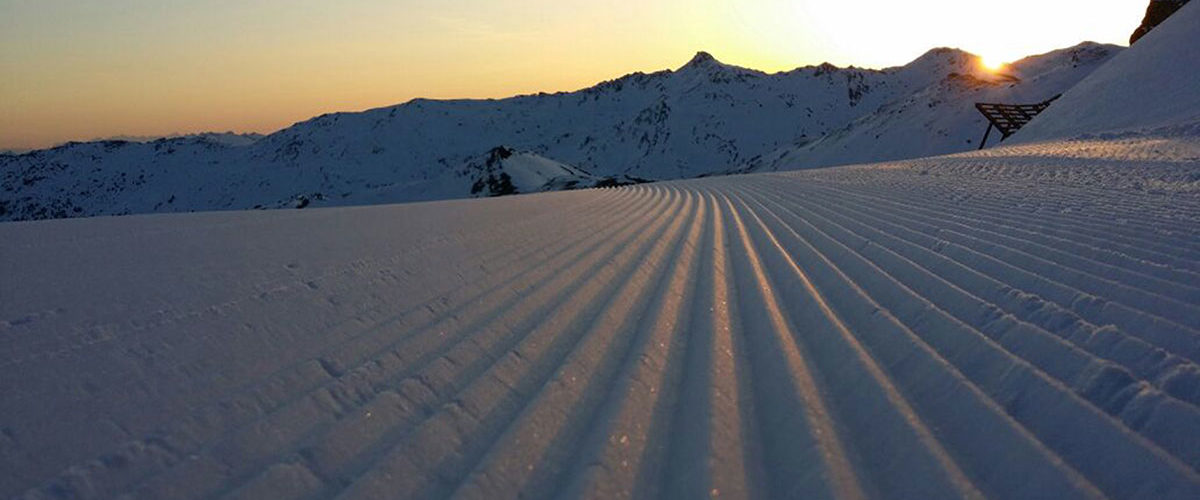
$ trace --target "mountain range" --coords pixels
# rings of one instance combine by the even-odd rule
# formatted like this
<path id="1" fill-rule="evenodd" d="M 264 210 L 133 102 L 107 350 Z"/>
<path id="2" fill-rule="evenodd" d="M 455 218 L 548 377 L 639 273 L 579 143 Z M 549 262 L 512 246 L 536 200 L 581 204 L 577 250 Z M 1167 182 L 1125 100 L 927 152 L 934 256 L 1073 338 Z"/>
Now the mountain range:
<path id="1" fill-rule="evenodd" d="M 262 137 L 208 134 L 139 141 L 109 140 L 76 143 L 20 154 L 0 154 L 0 221 L 143 213 L 370 204 L 462 198 L 617 185 L 736 172 L 783 170 L 943 154 L 975 149 L 987 123 L 971 106 L 975 101 L 1036 102 L 1064 92 L 1122 49 L 1118 46 L 1087 43 L 1021 60 L 995 72 L 983 69 L 977 56 L 956 49 L 936 48 L 903 66 L 879 70 L 821 64 L 772 74 L 725 64 L 703 51 L 679 69 L 631 74 L 577 91 L 483 100 L 414 100 L 399 105 L 363 111 L 322 115 Z"/>

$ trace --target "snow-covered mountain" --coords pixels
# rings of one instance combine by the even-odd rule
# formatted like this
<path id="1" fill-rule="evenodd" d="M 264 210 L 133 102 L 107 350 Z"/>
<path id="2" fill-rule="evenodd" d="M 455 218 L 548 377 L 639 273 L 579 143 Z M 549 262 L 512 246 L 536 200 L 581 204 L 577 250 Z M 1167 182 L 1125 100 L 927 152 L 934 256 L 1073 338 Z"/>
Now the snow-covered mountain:
<path id="1" fill-rule="evenodd" d="M 381 203 L 470 197 L 479 176 L 474 172 L 498 146 L 521 153 L 516 162 L 535 157 L 561 165 L 580 179 L 521 186 L 514 193 L 586 185 L 593 180 L 620 183 L 694 177 L 748 165 L 750 169 L 789 168 L 970 150 L 983 125 L 970 104 L 977 98 L 1039 100 L 1064 90 L 1119 49 L 1087 44 L 1014 63 L 1015 76 L 991 76 L 980 68 L 977 57 L 956 49 L 934 49 L 905 66 L 880 70 L 840 68 L 825 64 L 772 74 L 726 65 L 702 51 L 679 70 L 632 74 L 575 92 L 528 95 L 499 100 L 414 100 L 404 104 L 360 112 L 322 115 L 246 144 L 233 144 L 207 135 L 162 139 L 146 143 L 115 141 L 76 143 L 20 155 L 0 155 L 0 221 L 114 214 Z M 768 154 L 800 147 L 803 155 L 789 153 L 785 163 Z M 788 163 L 802 156 L 816 158 L 814 162 Z M 498 183 L 496 193 L 509 191 Z"/>
<path id="2" fill-rule="evenodd" d="M 1200 87 L 1195 78 L 1200 59 L 1196 26 L 1200 26 L 1200 2 L 1184 6 L 1134 45 L 1064 94 L 1062 98 L 1013 137 L 1014 142 L 1036 142 L 1106 132 L 1177 134 L 1194 135 L 1200 128 Z"/>
<path id="3" fill-rule="evenodd" d="M 528 151 L 520 151 L 504 146 L 498 146 L 483 154 L 466 160 L 457 169 L 449 164 L 442 175 L 426 181 L 370 188 L 355 198 L 356 202 L 372 204 L 400 200 L 424 200 L 503 196 L 505 195 L 638 184 L 648 180 L 625 175 L 597 176 L 577 167 L 556 161 Z M 313 199 L 301 198 L 296 202 L 306 206 L 311 202 L 328 204 L 329 200 L 317 193 Z"/>
<path id="4" fill-rule="evenodd" d="M 144 143 L 157 141 L 161 139 L 202 138 L 215 142 L 219 142 L 234 146 L 248 145 L 264 137 L 264 134 L 254 133 L 239 133 L 231 131 L 225 132 L 207 132 L 192 134 L 177 133 L 159 136 L 120 135 L 94 139 L 86 142 L 96 142 L 115 141 Z"/>
<path id="5" fill-rule="evenodd" d="M 1044 101 L 1066 91 L 1121 51 L 1119 47 L 1086 42 L 1073 47 L 1027 58 L 1011 63 L 995 73 L 945 71 L 925 72 L 943 75 L 939 80 L 904 97 L 889 103 L 838 130 L 810 142 L 802 141 L 752 160 L 735 171 L 773 171 L 923 157 L 977 149 L 988 122 L 972 105 L 977 102 L 1032 103 Z M 987 144 L 994 145 L 1000 142 L 1000 134 L 992 133 Z M 946 57 L 962 57 L 961 53 L 948 51 Z"/>
<path id="6" fill-rule="evenodd" d="M 501 146 L 490 151 L 482 158 L 469 161 L 462 171 L 464 175 L 470 176 L 472 180 L 470 194 L 478 197 L 600 187 L 609 187 L 641 183 L 647 180 L 624 175 L 599 177 L 578 168 L 549 159 L 533 153 L 517 151 Z"/>

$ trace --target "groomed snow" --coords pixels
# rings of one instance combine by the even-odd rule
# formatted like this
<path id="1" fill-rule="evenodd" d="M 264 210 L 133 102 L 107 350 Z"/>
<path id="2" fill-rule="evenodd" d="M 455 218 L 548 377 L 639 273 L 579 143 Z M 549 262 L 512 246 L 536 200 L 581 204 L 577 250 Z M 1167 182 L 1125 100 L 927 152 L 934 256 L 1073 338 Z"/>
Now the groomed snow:
<path id="1" fill-rule="evenodd" d="M 159 215 L 0 224 L 0 374 L 0 496 L 24 498 L 611 498 L 624 496 L 682 498 L 1200 498 L 1200 140 L 1193 136 L 1094 139 L 993 149 L 957 156 L 813 171 L 739 176 L 492 199 L 332 209 Z"/>

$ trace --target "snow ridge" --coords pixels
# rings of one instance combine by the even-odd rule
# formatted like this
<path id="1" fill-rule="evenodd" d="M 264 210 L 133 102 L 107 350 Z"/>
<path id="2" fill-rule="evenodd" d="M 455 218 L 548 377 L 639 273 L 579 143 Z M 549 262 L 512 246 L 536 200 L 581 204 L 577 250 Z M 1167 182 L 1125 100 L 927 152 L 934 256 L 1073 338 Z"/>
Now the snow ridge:
<path id="1" fill-rule="evenodd" d="M 1065 93 L 1062 99 L 1012 137 L 1015 142 L 1029 142 L 1062 139 L 1088 134 L 1196 127 L 1200 122 L 1200 93 L 1197 89 L 1195 68 L 1200 67 L 1200 51 L 1194 50 L 1200 43 L 1200 4 L 1192 2 L 1182 8 L 1130 48 Z"/>
<path id="2" fill-rule="evenodd" d="M 1115 46 L 1086 42 L 1076 46 L 1026 58 L 1012 63 L 996 74 L 979 71 L 941 71 L 943 77 L 898 100 L 889 103 L 843 127 L 817 139 L 773 151 L 732 170 L 733 172 L 774 171 L 922 157 L 977 149 L 988 122 L 972 106 L 977 102 L 1031 103 L 1043 101 L 1068 90 L 1120 52 Z M 962 66 L 963 53 L 945 49 L 936 49 L 904 69 L 920 74 Z M 994 135 L 987 145 L 992 146 L 999 142 Z"/>
<path id="3" fill-rule="evenodd" d="M 819 65 L 773 74 L 725 65 L 703 51 L 678 70 L 633 74 L 574 92 L 520 96 L 501 100 L 432 101 L 421 98 L 401 105 L 359 112 L 322 115 L 249 143 L 234 144 L 208 136 L 162 139 L 147 143 L 112 141 L 73 144 L 20 155 L 0 155 L 0 221 L 184 211 L 352 205 L 469 197 L 476 178 L 462 170 L 500 145 L 607 179 L 678 179 L 723 172 L 744 164 L 744 170 L 777 169 L 967 151 L 983 128 L 970 103 L 976 98 L 1041 100 L 1061 91 L 1095 67 L 1052 54 L 1029 66 L 1018 86 L 1004 79 L 976 89 L 980 76 L 976 58 L 958 49 L 934 49 L 906 66 L 879 71 Z M 781 154 L 798 147 L 806 161 L 796 164 L 778 161 Z M 1111 55 L 1117 48 L 1095 46 L 1095 50 Z"/>

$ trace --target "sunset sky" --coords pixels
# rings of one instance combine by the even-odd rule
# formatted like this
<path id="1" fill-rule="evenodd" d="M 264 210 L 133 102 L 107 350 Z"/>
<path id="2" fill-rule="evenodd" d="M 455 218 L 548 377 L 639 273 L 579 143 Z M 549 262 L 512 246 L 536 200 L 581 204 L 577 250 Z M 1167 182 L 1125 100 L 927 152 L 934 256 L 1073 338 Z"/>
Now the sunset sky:
<path id="1" fill-rule="evenodd" d="M 154 135 L 212 130 L 269 132 L 324 112 L 359 110 L 398 103 L 414 98 L 497 97 L 541 91 L 573 90 L 631 72 L 680 67 L 698 50 L 707 50 L 724 62 L 773 72 L 821 62 L 877 68 L 904 64 L 934 46 L 958 47 L 995 60 L 1009 60 L 1090 40 L 1124 45 L 1145 9 L 1145 0 L 876 1 L 782 0 L 151 0 L 0 0 L 0 149 L 45 147 L 66 141 L 125 135 Z"/>

